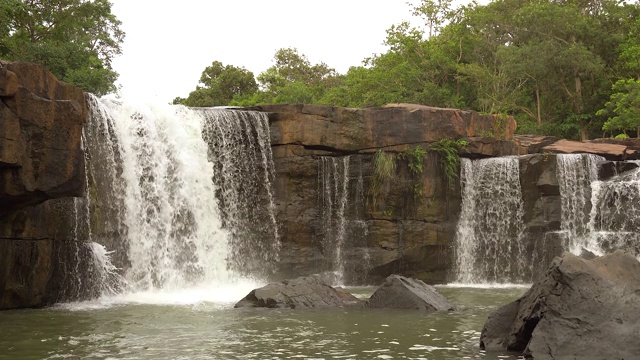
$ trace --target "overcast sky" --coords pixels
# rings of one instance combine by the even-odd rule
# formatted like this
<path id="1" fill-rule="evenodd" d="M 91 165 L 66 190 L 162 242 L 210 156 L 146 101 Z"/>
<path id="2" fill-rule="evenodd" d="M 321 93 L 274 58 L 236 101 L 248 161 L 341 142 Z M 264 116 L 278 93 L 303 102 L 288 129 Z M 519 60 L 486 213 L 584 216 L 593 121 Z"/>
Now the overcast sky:
<path id="1" fill-rule="evenodd" d="M 362 60 L 372 54 L 386 52 L 382 43 L 390 26 L 412 18 L 411 9 L 406 0 L 325 0 L 319 1 L 269 0 L 186 0 L 174 1 L 142 0 L 111 0 L 113 4 L 112 12 L 122 21 L 122 28 L 126 33 L 122 55 L 114 60 L 113 66 L 120 75 L 118 83 L 129 93 L 168 102 L 177 96 L 186 97 L 196 86 L 202 70 L 216 59 L 226 65 L 243 66 L 257 75 L 272 65 L 273 54 L 280 48 L 295 47 L 313 63 L 323 61 L 341 73 L 346 73 L 349 67 L 361 65 Z"/>

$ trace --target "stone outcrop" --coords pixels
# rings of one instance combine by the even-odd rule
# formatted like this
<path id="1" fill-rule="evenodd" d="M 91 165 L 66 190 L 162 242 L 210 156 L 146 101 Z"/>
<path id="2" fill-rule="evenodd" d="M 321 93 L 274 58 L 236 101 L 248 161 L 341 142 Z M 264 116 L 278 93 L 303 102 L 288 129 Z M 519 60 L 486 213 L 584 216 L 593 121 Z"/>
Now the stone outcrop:
<path id="1" fill-rule="evenodd" d="M 633 256 L 620 252 L 589 260 L 567 253 L 555 259 L 544 275 L 519 299 L 500 308 L 489 317 L 481 333 L 480 347 L 487 350 L 511 350 L 538 359 L 634 359 L 640 352 L 640 344 L 637 340 L 640 335 L 640 302 L 638 298 L 640 291 L 640 262 Z"/>
<path id="2" fill-rule="evenodd" d="M 294 309 L 324 307 L 338 307 L 356 304 L 360 301 L 344 290 L 334 288 L 323 281 L 320 276 L 308 276 L 266 285 L 260 288 L 253 290 L 239 302 L 235 304 L 235 308 L 255 307 L 276 308 L 289 308 Z"/>
<path id="3" fill-rule="evenodd" d="M 291 145 L 301 145 L 307 148 L 333 150 L 337 152 L 350 153 L 367 149 L 388 148 L 395 146 L 430 143 L 446 138 L 453 139 L 494 135 L 504 139 L 511 139 L 516 126 L 513 118 L 502 119 L 489 115 L 481 115 L 474 111 L 466 111 L 405 104 L 396 104 L 378 108 L 346 108 L 316 105 L 264 105 L 259 107 L 260 110 L 272 113 L 271 119 L 272 123 L 271 132 L 273 146 Z"/>
<path id="4" fill-rule="evenodd" d="M 366 302 L 366 306 L 372 308 L 385 308 L 422 310 L 427 312 L 442 311 L 449 311 L 454 310 L 454 305 L 452 304 L 433 287 L 419 280 L 396 275 L 391 275 L 385 279 L 384 283 L 376 290 Z"/>
<path id="5" fill-rule="evenodd" d="M 599 155 L 611 160 L 617 160 L 640 159 L 640 150 L 625 145 L 619 144 L 599 142 L 582 142 L 562 139 L 541 148 L 543 152 L 574 154 L 581 153 L 587 153 Z"/>
<path id="6" fill-rule="evenodd" d="M 55 296 L 65 278 L 64 269 L 58 268 L 62 256 L 76 253 L 66 248 L 68 237 L 72 236 L 73 228 L 69 218 L 73 213 L 73 201 L 53 199 L 82 195 L 84 190 L 84 155 L 81 148 L 81 136 L 87 113 L 83 92 L 74 86 L 60 82 L 48 71 L 38 65 L 23 63 L 0 63 L 0 309 L 41 306 L 55 300 Z"/>
<path id="7" fill-rule="evenodd" d="M 0 218 L 14 210 L 39 203 L 49 199 L 67 196 L 82 196 L 84 181 L 84 158 L 81 148 L 81 140 L 82 128 L 86 119 L 87 111 L 83 92 L 77 87 L 57 81 L 51 73 L 40 66 L 23 63 L 8 63 L 0 69 L 0 119 L 0 171 L 2 184 L 0 188 Z"/>

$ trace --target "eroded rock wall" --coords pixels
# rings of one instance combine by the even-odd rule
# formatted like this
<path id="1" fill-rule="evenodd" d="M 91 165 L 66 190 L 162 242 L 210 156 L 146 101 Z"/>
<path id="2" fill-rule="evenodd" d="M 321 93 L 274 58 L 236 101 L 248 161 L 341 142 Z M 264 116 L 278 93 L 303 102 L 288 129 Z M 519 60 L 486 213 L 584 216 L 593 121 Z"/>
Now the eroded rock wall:
<path id="1" fill-rule="evenodd" d="M 268 105 L 258 109 L 270 113 L 272 144 L 276 175 L 275 188 L 282 245 L 280 276 L 285 277 L 304 275 L 322 271 L 335 271 L 339 267 L 335 261 L 342 261 L 346 283 L 376 283 L 394 273 L 415 277 L 431 283 L 441 283 L 449 279 L 453 263 L 453 240 L 460 204 L 460 191 L 457 178 L 455 187 L 449 188 L 437 153 L 429 151 L 423 162 L 424 169 L 419 173 L 412 172 L 407 158 L 399 155 L 418 146 L 424 149 L 443 138 L 456 139 L 466 138 L 471 142 L 462 155 L 472 157 L 501 156 L 517 153 L 518 145 L 511 140 L 515 126 L 513 119 L 503 119 L 470 111 L 399 104 L 380 108 L 355 109 L 326 106 L 292 105 Z M 326 199 L 336 187 L 339 194 L 342 184 L 339 179 L 346 160 L 348 171 L 346 203 L 344 211 L 344 245 L 339 260 L 327 243 L 327 232 L 334 236 L 338 230 L 331 232 L 326 227 L 340 225 L 338 220 L 326 222 Z M 377 195 L 372 192 L 375 153 L 379 150 L 394 156 L 396 167 L 393 177 L 382 182 Z M 340 202 L 335 199 L 331 203 L 333 213 Z M 338 169 L 337 174 L 326 174 L 327 169 Z M 328 175 L 329 189 L 325 187 Z"/>
<path id="2" fill-rule="evenodd" d="M 60 252 L 67 253 L 63 248 L 69 237 L 74 236 L 73 199 L 60 199 L 83 195 L 85 182 L 84 169 L 84 157 L 81 145 L 81 136 L 87 113 L 83 92 L 79 88 L 59 81 L 48 71 L 38 65 L 23 63 L 0 63 L 0 309 L 41 306 L 54 300 L 64 274 L 55 274 L 63 270 L 58 268 Z"/>

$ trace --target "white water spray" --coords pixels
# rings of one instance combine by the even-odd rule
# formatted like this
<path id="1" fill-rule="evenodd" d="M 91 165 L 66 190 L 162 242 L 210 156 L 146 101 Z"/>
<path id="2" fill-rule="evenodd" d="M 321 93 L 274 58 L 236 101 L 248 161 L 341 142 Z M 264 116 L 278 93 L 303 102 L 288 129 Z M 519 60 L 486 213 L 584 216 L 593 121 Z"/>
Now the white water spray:
<path id="1" fill-rule="evenodd" d="M 274 177 L 266 115 L 259 113 L 211 109 L 197 110 L 173 106 L 133 104 L 116 98 L 97 98 L 90 96 L 89 105 L 92 117 L 86 131 L 88 142 L 88 193 L 91 200 L 87 204 L 93 238 L 89 243 L 94 255 L 98 278 L 105 280 L 120 272 L 127 284 L 128 299 L 140 294 L 168 294 L 191 292 L 195 294 L 228 287 L 241 281 L 237 264 L 240 257 L 272 261 L 277 258 L 278 243 L 271 183 Z M 242 247 L 246 243 L 256 243 L 242 231 L 250 225 L 242 220 L 254 221 L 252 225 L 260 229 L 259 234 L 268 234 L 259 249 Z M 119 290 L 108 284 L 103 287 L 103 294 L 112 295 Z M 240 197 L 245 190 L 255 193 L 254 197 Z M 218 144 L 226 144 L 221 153 L 216 151 Z M 243 163 L 245 168 L 230 166 Z M 201 295 L 206 300 L 211 295 Z M 255 196 L 263 200 L 255 202 Z"/>

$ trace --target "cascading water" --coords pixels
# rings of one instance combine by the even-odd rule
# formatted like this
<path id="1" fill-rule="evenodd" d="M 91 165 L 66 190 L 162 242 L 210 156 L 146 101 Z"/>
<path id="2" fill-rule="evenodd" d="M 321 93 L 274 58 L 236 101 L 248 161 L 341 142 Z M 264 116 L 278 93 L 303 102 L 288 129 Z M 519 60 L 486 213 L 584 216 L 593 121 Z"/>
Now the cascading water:
<path id="1" fill-rule="evenodd" d="M 522 242 L 523 234 L 523 203 L 519 175 L 519 160 L 514 157 L 504 157 L 478 160 L 461 159 L 462 208 L 456 232 L 457 283 L 521 282 L 528 280 L 530 276 Z"/>
<path id="2" fill-rule="evenodd" d="M 558 180 L 561 197 L 561 231 L 564 248 L 579 255 L 582 248 L 587 248 L 591 232 L 589 219 L 592 208 L 592 184 L 598 179 L 598 163 L 605 159 L 600 156 L 589 154 L 558 154 L 556 158 L 557 170 L 556 176 Z"/>
<path id="3" fill-rule="evenodd" d="M 589 250 L 599 254 L 611 252 L 616 249 L 622 249 L 630 252 L 638 256 L 640 255 L 640 167 L 629 172 L 605 181 L 597 181 L 593 182 L 592 208 L 589 221 L 589 229 L 591 233 L 585 246 Z"/>
<path id="4" fill-rule="evenodd" d="M 323 253 L 332 260 L 331 269 L 335 274 L 337 284 L 343 284 L 344 280 L 344 271 L 343 250 L 347 224 L 345 213 L 347 206 L 349 190 L 349 156 L 339 157 L 334 157 L 320 156 L 318 164 L 318 187 L 320 216 L 321 222 L 322 243 Z"/>
<path id="5" fill-rule="evenodd" d="M 259 113 L 212 109 L 195 110 L 181 107 L 132 105 L 114 98 L 97 98 L 89 96 L 91 118 L 86 130 L 88 161 L 88 191 L 94 261 L 100 268 L 98 275 L 112 277 L 118 267 L 129 292 L 184 289 L 189 287 L 225 285 L 237 281 L 240 273 L 247 274 L 257 262 L 241 261 L 241 257 L 259 260 L 265 266 L 277 257 L 277 232 L 271 188 L 273 170 L 266 117 Z M 255 208 L 264 208 L 261 216 Z M 259 247 L 245 245 L 259 243 Z M 113 289 L 110 283 L 105 289 Z"/>
<path id="6" fill-rule="evenodd" d="M 204 119 L 203 136 L 208 146 L 209 158 L 213 165 L 213 179 L 217 192 L 216 197 L 220 203 L 222 226 L 230 231 L 230 266 L 236 271 L 245 275 L 257 275 L 266 276 L 274 270 L 273 266 L 277 260 L 279 247 L 279 239 L 275 213 L 275 205 L 271 189 L 275 176 L 270 143 L 268 119 L 266 113 L 215 109 L 197 110 Z"/>
<path id="7" fill-rule="evenodd" d="M 562 201 L 562 214 L 561 227 L 564 240 L 564 248 L 578 255 L 584 249 L 600 255 L 618 249 L 623 249 L 640 255 L 640 234 L 640 172 L 636 169 L 624 174 L 617 175 L 607 180 L 598 180 L 598 164 L 606 160 L 602 157 L 589 154 L 559 154 L 557 158 L 557 177 L 559 182 Z"/>

